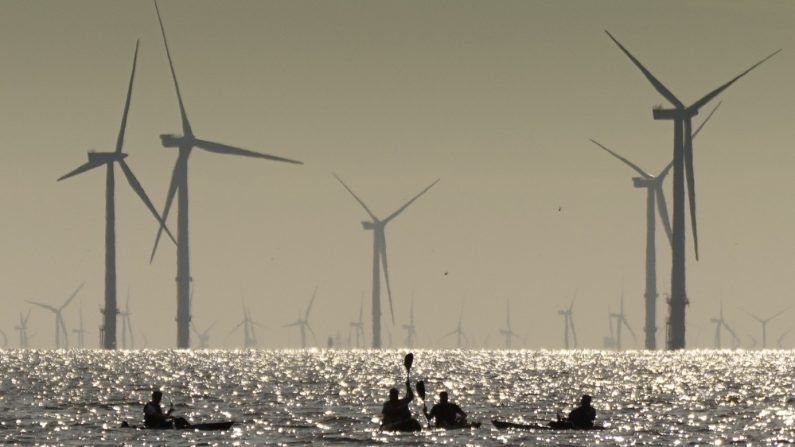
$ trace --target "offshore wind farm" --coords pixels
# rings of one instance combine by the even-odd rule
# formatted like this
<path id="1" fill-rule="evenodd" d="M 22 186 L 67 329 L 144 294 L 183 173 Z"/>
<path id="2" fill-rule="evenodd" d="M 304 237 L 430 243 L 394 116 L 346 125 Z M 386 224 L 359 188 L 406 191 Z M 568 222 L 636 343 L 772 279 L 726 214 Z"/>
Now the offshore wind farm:
<path id="1" fill-rule="evenodd" d="M 391 0 L 384 2 L 213 2 L 201 0 L 13 2 L 3 5 L 0 47 L 4 62 L 0 92 L 0 190 L 5 212 L 0 240 L 4 312 L 0 316 L 0 366 L 11 372 L 0 384 L 22 416 L 1 442 L 84 444 L 125 441 L 114 429 L 139 427 L 141 393 L 161 388 L 196 430 L 217 429 L 208 419 L 240 424 L 229 436 L 209 435 L 208 442 L 438 442 L 390 436 L 388 389 L 412 397 L 412 420 L 428 434 L 441 413 L 418 411 L 447 402 L 447 395 L 469 413 L 464 432 L 438 435 L 450 444 L 537 443 L 698 443 L 795 441 L 792 385 L 787 372 L 795 353 L 792 320 L 795 210 L 790 173 L 795 162 L 791 79 L 795 69 L 795 5 L 777 0 L 756 3 L 700 2 L 516 2 Z M 545 438 L 541 430 L 571 429 L 577 399 L 587 409 L 592 397 L 604 433 Z M 705 418 L 682 423 L 699 410 Z M 636 410 L 651 414 L 639 423 Z"/>

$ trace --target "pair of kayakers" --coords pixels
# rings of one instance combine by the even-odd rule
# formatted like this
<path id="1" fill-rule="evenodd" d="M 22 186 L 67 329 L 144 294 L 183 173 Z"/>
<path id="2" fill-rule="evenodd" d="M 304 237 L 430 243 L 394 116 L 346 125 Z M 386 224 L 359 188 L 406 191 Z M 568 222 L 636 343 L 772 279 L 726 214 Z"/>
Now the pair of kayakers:
<path id="1" fill-rule="evenodd" d="M 413 421 L 412 413 L 409 408 L 409 404 L 414 400 L 414 394 L 409 381 L 407 379 L 406 384 L 406 396 L 400 400 L 397 388 L 391 388 L 389 391 L 389 400 L 384 403 L 382 410 L 382 426 L 395 426 L 408 421 Z M 442 392 L 439 394 L 440 402 L 433 406 L 429 412 L 426 405 L 423 402 L 423 413 L 430 424 L 431 419 L 435 419 L 436 427 L 445 428 L 466 425 L 466 413 L 456 404 L 449 401 L 449 397 L 447 392 Z"/>

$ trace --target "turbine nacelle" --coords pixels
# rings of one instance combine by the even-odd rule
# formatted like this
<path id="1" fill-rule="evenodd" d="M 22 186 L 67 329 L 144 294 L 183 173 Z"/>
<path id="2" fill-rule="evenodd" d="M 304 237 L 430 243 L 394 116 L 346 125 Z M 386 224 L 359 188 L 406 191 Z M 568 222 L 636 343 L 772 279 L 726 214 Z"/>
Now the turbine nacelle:
<path id="1" fill-rule="evenodd" d="M 100 152 L 90 151 L 87 153 L 89 162 L 98 164 L 101 163 L 108 163 L 118 161 L 125 158 L 129 155 L 124 153 L 118 152 Z"/>
<path id="2" fill-rule="evenodd" d="M 165 147 L 169 147 L 178 148 L 184 145 L 186 139 L 184 136 L 180 136 L 173 134 L 162 134 L 160 135 L 162 146 Z"/>
<path id="3" fill-rule="evenodd" d="M 371 230 L 375 229 L 376 225 L 375 222 L 369 221 L 363 221 L 361 222 L 364 230 Z"/>
<path id="4" fill-rule="evenodd" d="M 699 113 L 698 109 L 681 109 L 675 108 L 671 109 L 667 109 L 660 107 L 654 107 L 653 110 L 653 118 L 656 120 L 673 120 L 691 118 Z"/>
<path id="5" fill-rule="evenodd" d="M 655 187 L 657 183 L 655 178 L 632 177 L 634 187 L 639 188 L 650 188 Z"/>

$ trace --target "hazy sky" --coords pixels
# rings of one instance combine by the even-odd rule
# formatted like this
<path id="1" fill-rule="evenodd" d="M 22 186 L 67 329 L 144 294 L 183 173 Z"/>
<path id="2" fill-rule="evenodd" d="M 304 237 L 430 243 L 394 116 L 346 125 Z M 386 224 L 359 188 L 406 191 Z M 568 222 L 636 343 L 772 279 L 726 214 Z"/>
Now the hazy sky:
<path id="1" fill-rule="evenodd" d="M 345 338 L 363 295 L 370 295 L 372 235 L 360 226 L 366 214 L 330 174 L 335 171 L 383 218 L 437 177 L 441 182 L 386 228 L 396 321 L 405 324 L 413 292 L 420 343 L 451 346 L 437 339 L 454 328 L 463 301 L 465 330 L 480 344 L 503 345 L 497 331 L 504 325 L 506 299 L 511 299 L 513 327 L 531 347 L 562 347 L 562 320 L 556 313 L 577 293 L 575 316 L 581 346 L 600 347 L 607 332 L 607 306 L 617 307 L 623 283 L 628 317 L 642 344 L 646 193 L 632 187 L 633 172 L 587 141 L 594 137 L 654 173 L 663 168 L 672 155 L 672 123 L 652 120 L 651 107 L 665 102 L 602 31 L 608 29 L 685 102 L 693 101 L 779 47 L 785 50 L 725 92 L 723 105 L 695 143 L 701 260 L 695 264 L 688 234 L 689 345 L 712 346 L 713 327 L 709 322 L 722 298 L 728 319 L 748 343 L 746 333 L 760 339 L 760 328 L 744 312 L 772 314 L 791 304 L 795 283 L 795 211 L 791 174 L 795 161 L 795 26 L 795 3 L 788 1 L 331 1 L 229 1 L 163 0 L 160 5 L 189 116 L 198 137 L 305 161 L 301 166 L 194 151 L 190 160 L 191 260 L 195 291 L 193 319 L 201 328 L 218 319 L 211 346 L 241 346 L 242 333 L 223 339 L 240 318 L 243 297 L 257 320 L 271 329 L 257 331 L 261 347 L 279 347 L 299 344 L 298 331 L 281 328 L 302 313 L 316 284 L 319 293 L 311 321 L 321 343 L 339 330 Z M 114 150 L 136 38 L 141 45 L 125 146 L 129 164 L 161 210 L 177 151 L 160 147 L 159 134 L 180 132 L 178 108 L 152 3 L 145 1 L 5 1 L 0 4 L 0 203 L 4 210 L 0 235 L 0 289 L 4 306 L 0 325 L 16 347 L 15 326 L 28 298 L 59 305 L 82 281 L 87 284 L 64 315 L 71 330 L 77 323 L 78 300 L 82 302 L 89 346 L 96 346 L 104 288 L 104 168 L 58 183 L 55 179 L 86 161 L 86 150 Z M 118 295 L 122 307 L 128 286 L 138 345 L 145 331 L 151 347 L 174 347 L 176 335 L 175 248 L 167 243 L 148 264 L 157 224 L 119 174 L 117 178 Z M 670 254 L 663 231 L 658 231 L 659 345 L 664 344 L 665 293 L 670 286 Z M 33 347 L 53 346 L 53 317 L 44 310 L 32 309 Z M 768 345 L 793 324 L 794 309 L 769 326 Z M 405 331 L 390 327 L 395 344 Z M 795 331 L 784 344 L 795 347 Z"/>

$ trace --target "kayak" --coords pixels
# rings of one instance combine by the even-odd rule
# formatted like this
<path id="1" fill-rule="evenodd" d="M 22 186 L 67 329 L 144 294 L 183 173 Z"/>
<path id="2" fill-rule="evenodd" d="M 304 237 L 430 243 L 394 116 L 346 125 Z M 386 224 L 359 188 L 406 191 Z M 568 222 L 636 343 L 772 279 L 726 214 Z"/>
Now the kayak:
<path id="1" fill-rule="evenodd" d="M 190 424 L 184 427 L 149 428 L 142 425 L 132 425 L 125 421 L 121 423 L 121 428 L 147 429 L 158 430 L 190 430 L 213 431 L 222 431 L 229 430 L 235 422 L 233 421 L 211 422 L 192 424 Z"/>
<path id="2" fill-rule="evenodd" d="M 422 426 L 417 420 L 412 418 L 407 420 L 390 423 L 381 425 L 380 428 L 382 431 L 405 432 L 416 432 L 422 430 Z"/>
<path id="3" fill-rule="evenodd" d="M 548 425 L 530 424 L 521 424 L 496 420 L 492 420 L 492 424 L 498 429 L 509 429 L 532 430 L 605 430 L 605 426 L 597 425 L 587 428 L 578 428 L 565 421 L 551 421 Z"/>
<path id="4" fill-rule="evenodd" d="M 462 429 L 481 428 L 481 422 L 467 422 L 446 426 L 440 426 L 434 427 L 438 429 L 451 430 Z"/>

